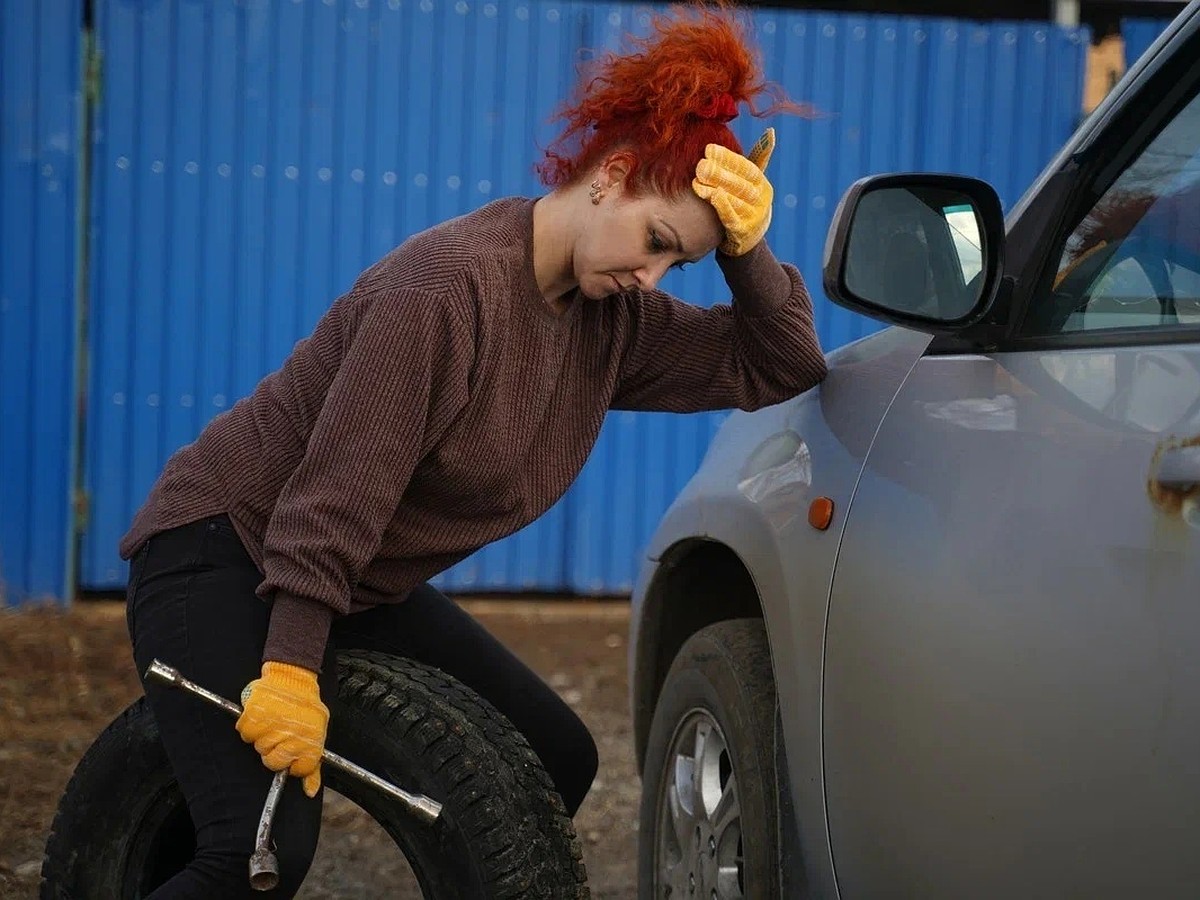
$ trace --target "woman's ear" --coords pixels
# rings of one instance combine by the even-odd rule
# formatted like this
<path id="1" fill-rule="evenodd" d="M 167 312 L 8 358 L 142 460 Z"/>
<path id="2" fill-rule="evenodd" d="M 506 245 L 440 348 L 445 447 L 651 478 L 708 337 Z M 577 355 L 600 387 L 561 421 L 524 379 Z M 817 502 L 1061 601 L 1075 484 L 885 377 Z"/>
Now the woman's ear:
<path id="1" fill-rule="evenodd" d="M 624 183 L 635 166 L 636 160 L 629 151 L 616 151 L 604 159 L 600 166 L 600 173 L 597 179 L 603 189 L 610 190 Z"/>

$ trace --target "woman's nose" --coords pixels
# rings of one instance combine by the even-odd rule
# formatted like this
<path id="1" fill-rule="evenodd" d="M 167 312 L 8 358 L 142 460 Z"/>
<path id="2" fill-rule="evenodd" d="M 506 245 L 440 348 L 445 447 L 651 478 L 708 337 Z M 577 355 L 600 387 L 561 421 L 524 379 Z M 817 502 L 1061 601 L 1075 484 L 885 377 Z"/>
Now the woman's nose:
<path id="1" fill-rule="evenodd" d="M 670 267 L 669 260 L 661 263 L 656 263 L 640 267 L 633 273 L 641 290 L 646 291 L 654 289 Z"/>

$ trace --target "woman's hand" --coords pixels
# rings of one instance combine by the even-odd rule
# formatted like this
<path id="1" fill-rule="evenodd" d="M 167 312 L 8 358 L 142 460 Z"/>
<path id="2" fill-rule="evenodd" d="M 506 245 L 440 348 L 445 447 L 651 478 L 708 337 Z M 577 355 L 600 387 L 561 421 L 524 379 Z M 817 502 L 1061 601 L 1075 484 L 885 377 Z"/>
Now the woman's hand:
<path id="1" fill-rule="evenodd" d="M 243 712 L 235 726 L 243 740 L 254 745 L 267 768 L 276 771 L 287 769 L 290 775 L 302 778 L 304 791 L 310 797 L 315 797 L 320 787 L 320 764 L 330 714 L 320 698 L 316 674 L 308 669 L 279 662 L 265 662 L 262 667 L 262 677 L 249 683 L 242 691 Z"/>
<path id="2" fill-rule="evenodd" d="M 748 252 L 761 241 L 770 224 L 773 188 L 764 173 L 775 146 L 774 128 L 769 128 L 750 150 L 748 158 L 718 144 L 708 144 L 703 159 L 698 162 L 692 186 L 696 194 L 713 205 L 727 235 L 718 249 L 729 256 L 739 256 Z"/>

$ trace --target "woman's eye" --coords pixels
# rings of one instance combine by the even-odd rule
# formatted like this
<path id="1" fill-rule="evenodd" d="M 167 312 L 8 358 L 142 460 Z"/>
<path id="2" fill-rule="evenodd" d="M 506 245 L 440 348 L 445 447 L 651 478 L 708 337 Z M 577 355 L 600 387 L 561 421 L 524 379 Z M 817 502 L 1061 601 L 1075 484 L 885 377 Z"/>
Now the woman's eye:
<path id="1" fill-rule="evenodd" d="M 653 229 L 649 231 L 650 240 L 649 244 L 650 248 L 653 252 L 662 252 L 666 249 L 666 245 L 659 236 L 657 232 Z"/>

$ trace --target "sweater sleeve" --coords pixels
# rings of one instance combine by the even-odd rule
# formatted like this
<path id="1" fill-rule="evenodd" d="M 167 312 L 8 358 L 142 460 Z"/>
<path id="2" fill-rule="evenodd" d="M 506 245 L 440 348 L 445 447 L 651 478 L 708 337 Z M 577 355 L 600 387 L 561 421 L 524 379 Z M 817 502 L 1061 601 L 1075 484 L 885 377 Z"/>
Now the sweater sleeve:
<path id="1" fill-rule="evenodd" d="M 750 410 L 780 402 L 813 387 L 825 377 L 826 365 L 814 327 L 812 302 L 798 269 L 778 262 L 764 241 L 742 257 L 716 256 L 733 296 L 733 302 L 703 309 L 655 290 L 630 299 L 618 386 L 612 406 L 616 409 L 685 412 L 735 408 Z"/>
<path id="2" fill-rule="evenodd" d="M 423 295 L 385 292 L 372 299 L 354 332 L 317 416 L 304 456 L 284 486 L 267 527 L 264 542 L 264 577 L 257 594 L 274 600 L 263 658 L 319 670 L 334 614 L 348 613 L 351 593 L 364 569 L 377 553 L 385 531 L 424 451 L 466 401 L 466 374 L 470 369 L 475 339 L 470 328 L 451 302 Z"/>

